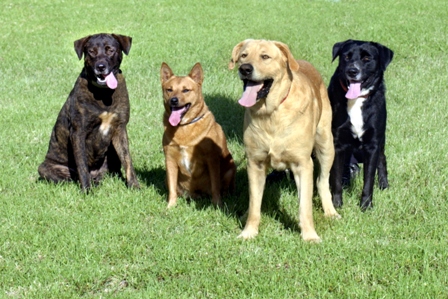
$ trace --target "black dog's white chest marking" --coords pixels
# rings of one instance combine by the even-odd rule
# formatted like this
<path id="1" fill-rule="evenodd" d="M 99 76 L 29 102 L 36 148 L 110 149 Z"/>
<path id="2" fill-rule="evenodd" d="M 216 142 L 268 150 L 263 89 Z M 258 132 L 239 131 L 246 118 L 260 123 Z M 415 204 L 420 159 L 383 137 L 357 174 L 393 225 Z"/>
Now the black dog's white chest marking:
<path id="1" fill-rule="evenodd" d="M 350 100 L 349 98 L 347 101 L 347 112 L 350 118 L 350 121 L 352 125 L 351 128 L 352 134 L 354 138 L 359 138 L 357 139 L 361 140 L 365 130 L 364 129 L 364 123 L 362 113 L 362 108 L 363 104 L 366 99 L 365 97 L 358 97 L 360 98 Z"/>

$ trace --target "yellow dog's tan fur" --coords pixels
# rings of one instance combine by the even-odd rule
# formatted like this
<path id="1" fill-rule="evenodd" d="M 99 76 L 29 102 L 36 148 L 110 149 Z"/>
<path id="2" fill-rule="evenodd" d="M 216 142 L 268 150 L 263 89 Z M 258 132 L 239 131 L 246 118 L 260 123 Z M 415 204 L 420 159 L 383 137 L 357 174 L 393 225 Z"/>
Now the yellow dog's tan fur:
<path id="1" fill-rule="evenodd" d="M 175 76 L 167 64 L 163 63 L 160 71 L 165 110 L 163 121 L 165 129 L 163 137 L 163 147 L 165 156 L 167 185 L 169 190 L 168 207 L 175 206 L 178 196 L 185 192 L 194 197 L 201 194 L 211 195 L 213 204 L 221 206 L 221 193 L 234 190 L 236 167 L 228 149 L 224 132 L 205 103 L 202 92 L 203 72 L 201 65 L 197 63 L 192 69 L 188 76 Z M 177 126 L 172 126 L 169 121 L 171 110 L 170 100 L 174 98 L 178 100 L 179 106 L 191 105 Z"/>
<path id="2" fill-rule="evenodd" d="M 308 62 L 294 59 L 287 45 L 280 42 L 261 40 L 245 40 L 234 47 L 229 68 L 233 69 L 236 65 L 250 64 L 254 68 L 250 80 L 258 82 L 273 78 L 272 86 L 266 98 L 262 98 L 252 107 L 246 108 L 244 120 L 244 143 L 248 162 L 247 167 L 249 183 L 249 206 L 247 222 L 240 236 L 245 239 L 257 236 L 260 219 L 260 210 L 268 166 L 278 170 L 290 169 L 294 176 L 300 198 L 299 219 L 302 237 L 306 241 L 320 242 L 320 238 L 315 231 L 312 212 L 313 180 L 313 161 L 311 157 L 313 150 L 320 165 L 320 171 L 317 181 L 317 186 L 325 216 L 340 217 L 333 206 L 329 186 L 329 174 L 334 157 L 333 137 L 331 131 L 331 108 L 324 82 L 316 69 Z"/>

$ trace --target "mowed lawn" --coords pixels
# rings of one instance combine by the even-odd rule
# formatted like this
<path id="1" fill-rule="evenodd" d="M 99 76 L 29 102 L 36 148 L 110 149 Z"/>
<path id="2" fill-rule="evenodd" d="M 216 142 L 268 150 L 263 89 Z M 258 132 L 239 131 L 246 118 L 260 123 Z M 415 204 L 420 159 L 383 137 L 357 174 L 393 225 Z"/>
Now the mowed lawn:
<path id="1" fill-rule="evenodd" d="M 4 0 L 0 12 L 0 253 L 0 298 L 448 298 L 448 256 L 447 252 L 448 114 L 447 103 L 448 85 L 448 4 L 447 0 L 373 1 L 338 0 L 295 1 L 120 1 Z M 363 214 L 358 207 L 362 185 L 361 177 L 344 194 L 344 206 L 338 210 L 343 218 L 335 220 L 324 219 L 319 197 L 314 197 L 314 218 L 317 232 L 324 241 L 318 245 L 302 242 L 298 225 L 298 203 L 296 185 L 289 181 L 267 184 L 264 195 L 260 233 L 256 239 L 245 241 L 236 238 L 245 223 L 241 219 L 248 206 L 248 187 L 242 133 L 244 109 L 237 104 L 243 88 L 236 71 L 227 68 L 233 46 L 247 38 L 261 38 L 281 41 L 289 45 L 296 58 L 311 61 L 322 74 L 327 84 L 337 64 L 331 62 L 332 44 L 351 38 L 380 42 L 393 50 L 395 55 L 386 72 L 388 119 L 386 150 L 388 161 L 390 189 L 374 191 L 374 209 Z M 76 183 L 56 185 L 38 181 L 37 168 L 45 156 L 52 127 L 83 65 L 74 52 L 73 41 L 98 32 L 110 32 L 133 36 L 132 47 L 121 68 L 126 78 L 131 102 L 131 119 L 128 127 L 131 154 L 141 186 L 141 190 L 129 190 L 119 178 L 108 177 L 88 195 L 83 194 Z M 195 62 L 200 62 L 205 72 L 204 91 L 206 102 L 225 131 L 231 151 L 238 166 L 236 195 L 224 197 L 224 209 L 215 209 L 208 198 L 193 201 L 182 197 L 174 209 L 166 210 L 165 168 L 161 142 L 163 132 L 162 119 L 163 109 L 159 73 L 161 62 L 167 62 L 176 74 L 187 74 Z"/>

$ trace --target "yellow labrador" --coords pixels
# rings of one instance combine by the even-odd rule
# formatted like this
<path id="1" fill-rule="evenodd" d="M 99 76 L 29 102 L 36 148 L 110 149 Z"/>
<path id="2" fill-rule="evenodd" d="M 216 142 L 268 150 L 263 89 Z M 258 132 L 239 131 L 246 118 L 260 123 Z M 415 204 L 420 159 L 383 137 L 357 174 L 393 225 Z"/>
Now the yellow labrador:
<path id="1" fill-rule="evenodd" d="M 313 180 L 313 161 L 311 157 L 313 150 L 320 165 L 320 171 L 317 181 L 317 186 L 325 216 L 340 218 L 333 205 L 329 185 L 329 174 L 334 158 L 333 137 L 331 131 L 332 112 L 325 85 L 318 71 L 309 63 L 302 60 L 296 61 L 286 44 L 277 41 L 257 40 L 245 40 L 234 47 L 229 68 L 233 69 L 237 63 L 240 78 L 244 83 L 244 91 L 239 103 L 246 108 L 244 122 L 244 143 L 248 162 L 247 167 L 250 193 L 248 216 L 245 227 L 239 237 L 246 239 L 255 237 L 258 233 L 261 205 L 268 166 L 281 171 L 288 168 L 292 171 L 300 197 L 299 219 L 302 237 L 306 241 L 320 242 L 320 238 L 315 231 L 312 212 Z"/>

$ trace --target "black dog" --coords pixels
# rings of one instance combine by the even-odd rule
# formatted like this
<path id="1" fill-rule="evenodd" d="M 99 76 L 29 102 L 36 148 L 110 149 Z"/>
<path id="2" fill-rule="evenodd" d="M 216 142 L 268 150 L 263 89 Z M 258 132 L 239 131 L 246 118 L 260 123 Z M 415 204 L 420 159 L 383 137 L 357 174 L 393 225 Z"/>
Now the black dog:
<path id="1" fill-rule="evenodd" d="M 364 184 L 360 204 L 362 211 L 372 206 L 372 199 L 374 180 L 377 168 L 380 190 L 388 187 L 385 151 L 386 110 L 384 72 L 393 57 L 393 51 L 378 43 L 353 40 L 348 40 L 344 42 L 336 43 L 333 48 L 333 62 L 339 55 L 339 64 L 331 79 L 328 91 L 333 111 L 332 130 L 336 154 L 330 177 L 330 182 L 333 195 L 333 203 L 336 208 L 342 206 L 342 178 L 354 157 L 364 165 Z"/>
<path id="2" fill-rule="evenodd" d="M 119 68 L 122 60 L 122 52 L 128 55 L 131 45 L 132 37 L 113 34 L 97 34 L 74 41 L 74 48 L 80 60 L 84 54 L 84 67 L 59 114 L 51 135 L 48 152 L 43 163 L 39 166 L 38 171 L 41 178 L 55 182 L 79 180 L 82 190 L 87 191 L 91 186 L 91 182 L 98 183 L 107 171 L 121 175 L 121 165 L 124 166 L 128 187 L 140 187 L 132 163 L 129 151 L 126 127 L 129 120 L 130 111 L 129 100 L 125 80 Z"/>

